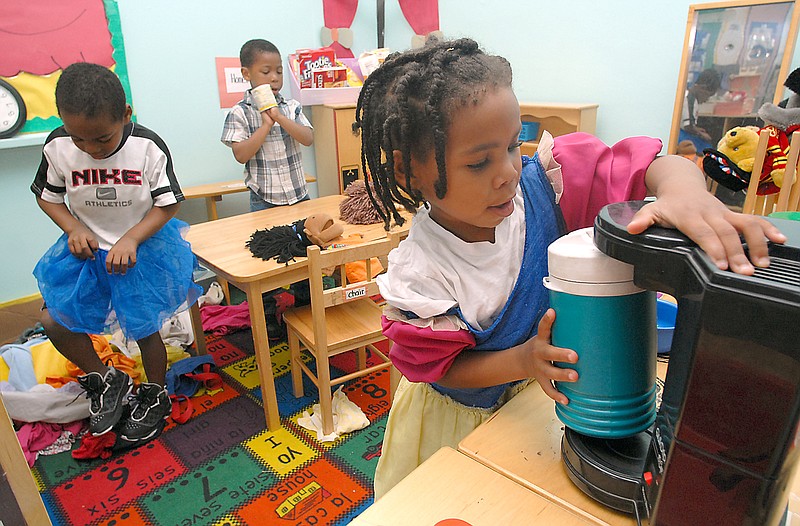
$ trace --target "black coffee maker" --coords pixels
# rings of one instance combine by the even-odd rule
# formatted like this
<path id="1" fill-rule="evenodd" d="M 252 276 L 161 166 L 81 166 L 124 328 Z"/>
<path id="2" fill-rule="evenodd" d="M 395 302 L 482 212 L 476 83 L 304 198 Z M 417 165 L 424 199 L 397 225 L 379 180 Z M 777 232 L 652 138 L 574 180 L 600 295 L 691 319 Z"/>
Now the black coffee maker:
<path id="1" fill-rule="evenodd" d="M 566 429 L 562 444 L 562 458 L 572 481 L 587 494 L 606 505 L 634 515 L 639 523 L 662 526 L 743 525 L 763 526 L 779 524 L 785 513 L 789 487 L 800 453 L 800 253 L 800 244 L 770 245 L 771 265 L 749 277 L 718 269 L 698 246 L 676 230 L 653 227 L 640 235 L 628 235 L 626 227 L 643 202 L 616 203 L 603 208 L 595 222 L 594 244 L 605 254 L 634 266 L 634 283 L 641 288 L 669 293 L 678 299 L 678 315 L 669 358 L 669 365 L 655 424 L 646 431 L 625 439 L 597 439 Z"/>

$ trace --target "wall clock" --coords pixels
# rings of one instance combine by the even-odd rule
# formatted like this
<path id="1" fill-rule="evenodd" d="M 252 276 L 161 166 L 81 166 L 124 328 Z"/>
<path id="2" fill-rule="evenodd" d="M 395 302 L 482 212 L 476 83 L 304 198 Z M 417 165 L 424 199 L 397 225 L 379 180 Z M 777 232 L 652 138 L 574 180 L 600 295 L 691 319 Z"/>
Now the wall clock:
<path id="1" fill-rule="evenodd" d="M 25 104 L 23 99 L 19 92 L 10 84 L 0 78 L 0 139 L 12 137 L 20 130 L 25 123 L 27 114 Z"/>

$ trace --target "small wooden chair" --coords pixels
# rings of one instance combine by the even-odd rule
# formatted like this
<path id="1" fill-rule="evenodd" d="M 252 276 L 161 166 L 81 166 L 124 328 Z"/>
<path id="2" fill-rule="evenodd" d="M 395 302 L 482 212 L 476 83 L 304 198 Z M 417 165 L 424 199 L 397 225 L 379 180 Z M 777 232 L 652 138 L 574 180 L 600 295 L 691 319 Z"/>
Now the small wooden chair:
<path id="1" fill-rule="evenodd" d="M 380 293 L 373 277 L 372 258 L 384 259 L 389 252 L 399 244 L 399 233 L 389 233 L 386 238 L 360 244 L 321 251 L 316 245 L 307 248 L 311 305 L 289 310 L 282 315 L 286 324 L 294 395 L 299 398 L 304 395 L 302 373 L 306 374 L 318 388 L 324 433 L 333 433 L 332 400 L 331 387 L 386 367 L 390 370 L 390 381 L 392 394 L 399 378 L 399 372 L 392 366 L 388 356 L 377 349 L 373 344 L 384 339 L 381 329 L 382 308 L 370 298 Z M 357 370 L 331 380 L 329 358 L 348 351 L 356 351 Z M 366 280 L 348 284 L 345 269 L 346 263 L 366 261 Z M 341 285 L 323 291 L 323 269 L 338 268 L 341 278 Z M 316 364 L 316 373 L 303 361 L 301 344 L 312 356 Z M 366 361 L 366 348 L 378 357 L 381 363 L 368 367 Z"/>
<path id="2" fill-rule="evenodd" d="M 759 178 L 765 161 L 769 135 L 769 131 L 761 130 L 755 156 L 755 160 L 742 211 L 746 214 L 763 215 L 768 215 L 773 212 L 794 211 L 800 210 L 800 182 L 797 173 L 798 157 L 800 153 L 800 132 L 793 132 L 790 141 L 790 147 L 784 179 L 784 183 L 779 193 L 767 195 L 757 195 Z"/>

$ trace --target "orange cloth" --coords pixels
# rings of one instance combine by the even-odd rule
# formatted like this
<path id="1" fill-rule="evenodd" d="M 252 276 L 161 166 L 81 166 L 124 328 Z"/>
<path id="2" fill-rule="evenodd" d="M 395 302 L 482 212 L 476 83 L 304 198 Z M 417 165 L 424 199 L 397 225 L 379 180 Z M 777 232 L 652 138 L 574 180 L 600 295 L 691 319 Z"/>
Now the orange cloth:
<path id="1" fill-rule="evenodd" d="M 348 283 L 355 283 L 367 280 L 366 261 L 355 261 L 346 264 L 345 267 Z M 371 269 L 372 277 L 374 277 L 381 273 L 384 269 L 378 258 L 371 258 Z"/>
<path id="2" fill-rule="evenodd" d="M 355 283 L 366 280 L 366 261 L 354 261 L 345 264 L 345 270 L 348 283 Z M 359 234 L 352 234 L 345 236 L 333 246 L 334 248 L 343 246 L 363 244 L 363 236 Z M 371 258 L 371 264 L 372 278 L 383 272 L 384 268 L 380 261 L 376 258 Z M 322 269 L 327 275 L 331 275 L 334 269 Z"/>

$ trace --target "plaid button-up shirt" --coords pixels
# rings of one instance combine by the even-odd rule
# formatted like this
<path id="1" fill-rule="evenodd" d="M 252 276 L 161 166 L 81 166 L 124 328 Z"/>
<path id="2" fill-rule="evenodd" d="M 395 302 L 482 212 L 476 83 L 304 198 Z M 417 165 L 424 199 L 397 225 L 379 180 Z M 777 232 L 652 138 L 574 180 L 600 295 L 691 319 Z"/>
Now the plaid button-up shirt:
<path id="1" fill-rule="evenodd" d="M 267 202 L 278 205 L 291 205 L 306 197 L 307 191 L 299 143 L 276 123 L 272 128 L 260 149 L 245 165 L 244 172 L 245 184 Z M 225 120 L 221 140 L 226 146 L 248 139 L 261 125 L 262 119 L 254 104 L 249 89 L 241 101 L 231 109 Z M 279 111 L 299 124 L 310 127 L 310 123 L 302 111 L 302 107 L 299 102 L 293 99 L 286 99 L 279 93 L 276 97 Z"/>

